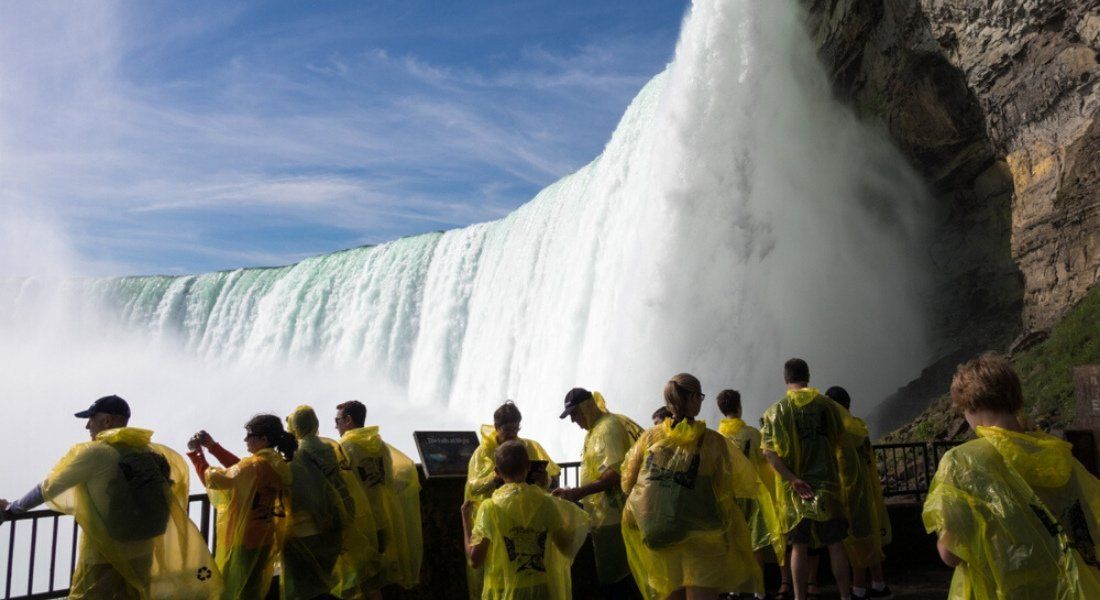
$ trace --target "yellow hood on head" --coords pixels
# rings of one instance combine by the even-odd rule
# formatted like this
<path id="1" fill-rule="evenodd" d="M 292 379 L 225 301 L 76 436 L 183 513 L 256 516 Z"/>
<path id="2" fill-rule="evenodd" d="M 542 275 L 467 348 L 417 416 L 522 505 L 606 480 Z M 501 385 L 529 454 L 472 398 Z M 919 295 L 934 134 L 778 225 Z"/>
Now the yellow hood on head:
<path id="1" fill-rule="evenodd" d="M 288 431 L 298 439 L 317 434 L 319 427 L 319 421 L 314 409 L 307 405 L 300 405 L 286 418 Z"/>

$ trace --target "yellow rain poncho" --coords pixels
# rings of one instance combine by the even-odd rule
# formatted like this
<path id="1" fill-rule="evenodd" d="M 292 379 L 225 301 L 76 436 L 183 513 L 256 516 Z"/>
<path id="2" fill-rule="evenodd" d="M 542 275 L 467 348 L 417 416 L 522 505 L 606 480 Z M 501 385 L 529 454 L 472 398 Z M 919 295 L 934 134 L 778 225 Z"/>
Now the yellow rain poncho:
<path id="1" fill-rule="evenodd" d="M 473 501 L 478 504 L 491 496 L 497 488 L 495 469 L 495 451 L 499 445 L 494 425 L 485 424 L 481 428 L 481 442 L 471 457 L 468 466 L 468 474 L 463 499 Z M 540 444 L 533 440 L 522 438 L 515 439 L 524 445 L 530 460 L 547 461 L 546 471 L 550 482 L 560 474 L 560 468 L 549 456 Z M 482 571 L 472 569 L 467 564 L 467 576 L 468 590 L 471 600 L 481 597 L 481 581 Z"/>
<path id="2" fill-rule="evenodd" d="M 845 432 L 837 455 L 842 492 L 849 525 L 849 535 L 844 541 L 851 565 L 856 568 L 868 568 L 884 561 L 883 546 L 888 543 L 891 535 L 890 525 L 883 498 L 881 480 L 878 474 L 866 424 L 860 419 L 850 416 L 845 424 Z"/>
<path id="3" fill-rule="evenodd" d="M 365 493 L 353 476 L 343 450 L 337 441 L 317 436 L 318 420 L 313 408 L 300 405 L 287 419 L 288 429 L 299 441 L 299 447 L 290 464 L 293 477 L 291 489 L 291 519 L 283 552 L 281 585 L 284 598 L 313 598 L 330 593 L 339 596 L 362 589 L 364 583 L 377 575 L 381 563 L 377 549 L 377 528 Z"/>
<path id="4" fill-rule="evenodd" d="M 477 510 L 470 543 L 479 544 L 484 540 L 489 540 L 488 552 L 483 568 L 483 598 L 497 600 L 566 600 L 572 596 L 571 565 L 588 532 L 587 515 L 574 504 L 552 497 L 538 486 L 522 483 L 508 483 L 496 490 Z"/>
<path id="5" fill-rule="evenodd" d="M 1018 600 L 1082 600 L 1100 598 L 1100 483 L 1072 457 L 1070 444 L 1042 432 L 1018 433 L 995 427 L 976 427 L 979 438 L 948 451 L 941 460 L 924 506 L 923 519 L 928 532 L 936 531 L 951 551 L 965 562 L 956 567 L 949 597 L 953 600 L 977 600 L 999 598 Z"/>
<path id="6" fill-rule="evenodd" d="M 762 574 L 754 558 L 747 525 L 736 502 L 736 497 L 750 497 L 755 494 L 758 481 L 748 461 L 735 450 L 723 436 L 707 428 L 703 421 L 682 421 L 673 428 L 670 418 L 660 425 L 646 431 L 631 450 L 624 464 L 621 484 L 628 495 L 622 521 L 623 534 L 633 575 L 645 598 L 664 599 L 675 590 L 687 587 L 713 588 L 720 592 L 763 592 Z"/>
<path id="7" fill-rule="evenodd" d="M 216 530 L 217 540 L 216 559 L 225 581 L 225 590 L 221 598 L 248 600 L 264 598 L 270 587 L 276 561 L 282 548 L 287 522 L 285 505 L 292 478 L 290 466 L 274 449 L 264 448 L 226 469 L 211 466 L 206 469 L 204 477 L 210 499 L 218 513 Z"/>
<path id="8" fill-rule="evenodd" d="M 377 547 L 381 555 L 381 568 L 374 579 L 364 584 L 364 591 L 376 590 L 393 583 L 407 589 L 419 584 L 423 547 L 420 507 L 420 485 L 418 468 L 409 457 L 383 441 L 376 426 L 354 428 L 344 433 L 339 442 L 349 461 L 352 472 L 368 499 L 377 529 Z"/>
<path id="9" fill-rule="evenodd" d="M 719 422 L 718 432 L 728 439 L 733 447 L 739 450 L 752 466 L 759 480 L 756 496 L 749 498 L 737 498 L 738 504 L 750 528 L 750 537 L 754 551 L 771 548 L 778 562 L 782 564 L 785 558 L 784 541 L 775 513 L 774 498 L 775 473 L 764 458 L 760 448 L 761 435 L 759 430 L 747 425 L 741 418 L 724 418 Z"/>
<path id="10" fill-rule="evenodd" d="M 605 471 L 612 470 L 621 473 L 624 460 L 631 447 L 644 430 L 627 417 L 607 412 L 603 397 L 599 392 L 593 392 L 593 401 L 601 414 L 587 432 L 582 452 L 580 470 L 580 486 L 596 482 Z M 609 584 L 617 582 L 630 574 L 621 529 L 621 516 L 626 497 L 619 486 L 604 492 L 587 496 L 581 501 L 590 518 L 595 558 L 598 578 L 601 584 Z"/>
<path id="11" fill-rule="evenodd" d="M 814 388 L 804 388 L 799 390 L 788 391 L 786 396 L 770 407 L 762 416 L 761 449 L 774 451 L 792 472 L 812 487 L 815 493 L 813 499 L 803 500 L 791 487 L 790 483 L 777 476 L 775 480 L 775 508 L 780 530 L 784 535 L 802 520 L 826 521 L 846 517 L 838 473 L 837 452 L 842 441 L 848 411 L 834 401 L 822 395 Z"/>
<path id="12" fill-rule="evenodd" d="M 43 497 L 54 510 L 74 516 L 82 532 L 69 598 L 127 599 L 210 598 L 222 590 L 221 578 L 204 541 L 186 513 L 189 477 L 184 459 L 169 448 L 150 442 L 153 432 L 143 429 L 123 427 L 100 432 L 95 440 L 75 445 L 56 465 L 42 484 Z"/>

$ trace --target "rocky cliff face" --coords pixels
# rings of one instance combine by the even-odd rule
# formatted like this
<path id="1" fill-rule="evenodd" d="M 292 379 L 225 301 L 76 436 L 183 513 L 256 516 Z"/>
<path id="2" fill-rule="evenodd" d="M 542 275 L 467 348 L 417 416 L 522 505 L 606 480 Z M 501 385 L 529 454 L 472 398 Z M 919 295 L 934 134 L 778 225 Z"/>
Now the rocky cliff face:
<path id="1" fill-rule="evenodd" d="M 801 0 L 808 10 L 808 24 L 827 66 L 834 74 L 837 93 L 866 118 L 878 121 L 927 178 L 938 200 L 940 233 L 932 252 L 940 271 L 941 356 L 954 360 L 979 349 L 1005 347 L 1019 334 L 1047 330 L 1100 279 L 1100 58 L 1100 0 Z M 908 400 L 923 409 L 931 389 L 946 389 L 945 382 L 924 382 L 922 397 Z M 934 364 L 928 372 L 950 377 L 950 370 Z"/>

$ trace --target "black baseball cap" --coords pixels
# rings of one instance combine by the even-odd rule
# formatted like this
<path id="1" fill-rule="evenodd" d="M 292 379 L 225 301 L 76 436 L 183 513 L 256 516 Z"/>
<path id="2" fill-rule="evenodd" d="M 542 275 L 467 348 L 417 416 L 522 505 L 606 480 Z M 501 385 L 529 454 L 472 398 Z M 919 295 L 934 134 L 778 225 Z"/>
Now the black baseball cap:
<path id="1" fill-rule="evenodd" d="M 76 418 L 89 418 L 98 413 L 104 413 L 122 416 L 126 418 L 130 418 L 131 414 L 130 408 L 127 402 L 117 395 L 109 395 L 98 399 L 86 410 L 74 414 Z"/>
<path id="2" fill-rule="evenodd" d="M 583 388 L 578 387 L 570 390 L 565 396 L 564 405 L 565 410 L 561 414 L 559 418 L 563 419 L 570 415 L 577 407 L 593 397 L 591 392 Z"/>

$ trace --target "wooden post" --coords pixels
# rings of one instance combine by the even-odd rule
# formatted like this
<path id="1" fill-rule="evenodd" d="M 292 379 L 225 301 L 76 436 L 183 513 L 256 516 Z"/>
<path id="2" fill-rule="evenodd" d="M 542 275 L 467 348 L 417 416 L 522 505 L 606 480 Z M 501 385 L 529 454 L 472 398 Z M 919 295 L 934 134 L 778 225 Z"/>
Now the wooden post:
<path id="1" fill-rule="evenodd" d="M 1071 428 L 1066 430 L 1067 440 L 1074 444 L 1074 452 L 1078 459 L 1096 476 L 1100 470 L 1100 364 L 1074 367 L 1074 373 L 1076 404 L 1076 415 Z"/>

